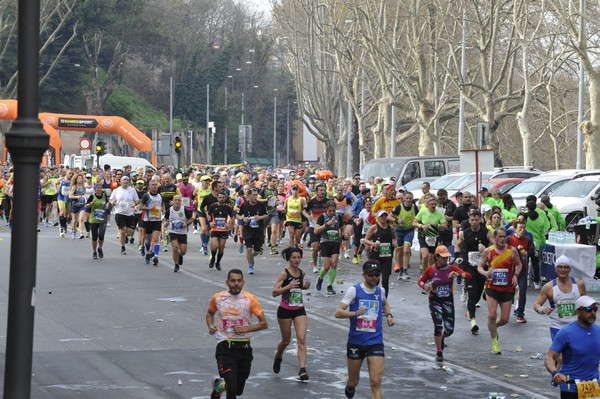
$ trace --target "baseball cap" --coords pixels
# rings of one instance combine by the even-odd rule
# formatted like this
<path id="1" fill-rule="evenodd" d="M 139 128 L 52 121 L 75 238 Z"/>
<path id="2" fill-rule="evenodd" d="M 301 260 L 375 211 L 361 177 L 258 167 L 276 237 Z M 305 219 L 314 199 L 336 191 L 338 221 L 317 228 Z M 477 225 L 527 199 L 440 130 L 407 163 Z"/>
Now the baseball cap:
<path id="1" fill-rule="evenodd" d="M 137 180 L 136 183 L 137 184 L 145 184 L 145 181 L 140 179 L 141 180 Z"/>
<path id="2" fill-rule="evenodd" d="M 211 180 L 211 177 L 207 175 L 203 175 L 201 178 L 202 181 Z"/>
<path id="3" fill-rule="evenodd" d="M 598 301 L 591 297 L 586 295 L 584 295 L 579 297 L 576 301 L 576 309 L 584 308 L 596 304 L 598 304 Z"/>
<path id="4" fill-rule="evenodd" d="M 381 271 L 381 266 L 379 262 L 374 260 L 367 260 L 363 265 L 362 270 L 363 268 L 363 273 L 368 273 L 372 271 Z"/>
<path id="5" fill-rule="evenodd" d="M 482 204 L 481 208 L 481 212 L 484 213 L 491 210 L 491 207 L 487 204 Z"/>
<path id="6" fill-rule="evenodd" d="M 202 173 L 199 171 L 197 170 L 193 172 L 195 173 L 193 174 L 197 175 L 201 175 Z"/>
<path id="7" fill-rule="evenodd" d="M 182 179 L 182 175 L 183 174 L 179 173 L 177 174 L 176 175 L 176 180 L 180 180 Z"/>
<path id="8" fill-rule="evenodd" d="M 278 177 L 278 179 L 285 179 L 285 176 L 282 174 L 280 174 L 276 177 Z"/>
<path id="9" fill-rule="evenodd" d="M 488 188 L 484 187 L 482 187 L 479 192 L 480 193 L 488 192 Z"/>
<path id="10" fill-rule="evenodd" d="M 444 257 L 450 257 L 451 255 L 447 247 L 442 245 L 436 247 L 435 254 Z"/>
<path id="11" fill-rule="evenodd" d="M 555 259 L 555 264 L 554 268 L 556 269 L 559 265 L 565 265 L 571 267 L 572 267 L 572 262 L 570 258 L 564 255 L 561 255 L 561 256 Z"/>
<path id="12" fill-rule="evenodd" d="M 93 176 L 89 173 L 85 175 L 86 178 L 90 178 Z"/>
<path id="13" fill-rule="evenodd" d="M 299 186 L 297 184 L 293 184 L 291 187 L 291 189 L 299 189 Z"/>
<path id="14" fill-rule="evenodd" d="M 377 215 L 378 217 L 383 215 L 384 214 L 389 215 L 388 211 L 387 211 L 383 209 L 381 210 L 377 213 Z"/>

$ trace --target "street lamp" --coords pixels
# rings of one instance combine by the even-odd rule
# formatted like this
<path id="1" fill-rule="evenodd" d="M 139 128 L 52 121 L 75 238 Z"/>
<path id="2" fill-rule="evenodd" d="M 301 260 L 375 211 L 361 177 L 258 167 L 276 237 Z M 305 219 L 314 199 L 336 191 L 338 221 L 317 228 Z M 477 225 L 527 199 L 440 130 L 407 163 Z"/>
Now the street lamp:
<path id="1" fill-rule="evenodd" d="M 276 156 L 276 143 L 277 121 L 277 98 L 276 94 L 278 90 L 276 88 L 272 90 L 276 93 L 274 94 L 273 117 L 273 167 L 277 167 Z"/>

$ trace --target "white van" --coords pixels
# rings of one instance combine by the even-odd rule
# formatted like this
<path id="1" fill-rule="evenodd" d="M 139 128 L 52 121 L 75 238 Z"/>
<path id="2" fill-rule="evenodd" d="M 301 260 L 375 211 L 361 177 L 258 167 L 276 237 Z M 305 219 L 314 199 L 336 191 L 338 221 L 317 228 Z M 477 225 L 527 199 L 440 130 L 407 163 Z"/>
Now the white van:
<path id="1" fill-rule="evenodd" d="M 408 157 L 378 158 L 370 160 L 366 163 L 361 171 L 361 178 L 366 180 L 372 177 L 380 177 L 385 178 L 396 177 L 398 184 L 403 185 L 415 179 L 424 178 L 422 179 L 440 177 L 451 172 L 458 172 L 460 168 L 460 156 L 446 155 L 448 156 L 422 156 Z"/>
<path id="2" fill-rule="evenodd" d="M 574 225 L 582 218 L 586 216 L 591 216 L 595 217 L 599 216 L 597 208 L 596 200 L 600 194 L 600 175 L 588 175 L 579 177 L 564 184 L 550 195 L 550 201 L 558 209 L 565 219 L 568 227 Z"/>
<path id="3" fill-rule="evenodd" d="M 111 154 L 107 154 L 100 157 L 99 165 L 101 169 L 106 164 L 110 165 L 111 169 L 122 169 L 124 166 L 129 165 L 132 167 L 132 170 L 136 170 L 137 168 L 142 167 L 145 169 L 150 168 L 154 170 L 154 166 L 147 160 L 143 158 L 138 157 L 134 157 L 116 156 Z"/>

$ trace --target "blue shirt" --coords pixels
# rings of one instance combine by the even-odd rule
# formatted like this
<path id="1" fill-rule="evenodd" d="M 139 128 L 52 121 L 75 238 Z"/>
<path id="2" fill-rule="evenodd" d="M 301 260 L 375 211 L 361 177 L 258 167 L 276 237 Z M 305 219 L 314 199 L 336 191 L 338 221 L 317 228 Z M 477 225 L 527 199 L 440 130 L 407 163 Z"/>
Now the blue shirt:
<path id="1" fill-rule="evenodd" d="M 588 381 L 599 377 L 598 367 L 600 362 L 600 325 L 594 324 L 589 328 L 584 328 L 575 321 L 559 330 L 550 347 L 550 349 L 558 353 L 562 353 L 563 360 L 560 372 L 568 377 L 566 379 L 578 379 Z M 575 384 L 569 384 L 561 383 L 560 386 L 561 391 L 577 392 Z"/>
<path id="2" fill-rule="evenodd" d="M 384 295 L 381 287 L 376 286 L 374 293 L 370 294 L 363 289 L 361 284 L 355 284 L 356 295 L 349 307 L 350 311 L 354 312 L 361 308 L 368 308 L 364 316 L 376 317 L 375 332 L 357 331 L 358 317 L 351 317 L 350 329 L 348 337 L 348 344 L 366 346 L 370 346 L 383 343 L 382 316 L 384 301 Z"/>
<path id="3" fill-rule="evenodd" d="M 350 207 L 350 209 L 353 213 L 356 218 L 359 214 L 364 208 L 364 203 L 362 199 L 362 194 L 358 194 L 357 196 L 356 194 L 356 201 L 354 201 Z"/>

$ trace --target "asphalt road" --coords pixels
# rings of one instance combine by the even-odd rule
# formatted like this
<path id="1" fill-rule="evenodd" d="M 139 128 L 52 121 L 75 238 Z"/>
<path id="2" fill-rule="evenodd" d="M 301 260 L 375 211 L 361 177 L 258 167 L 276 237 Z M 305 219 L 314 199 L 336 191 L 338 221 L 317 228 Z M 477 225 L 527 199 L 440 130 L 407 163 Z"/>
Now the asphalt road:
<path id="1" fill-rule="evenodd" d="M 209 380 L 217 372 L 214 357 L 215 339 L 208 334 L 204 318 L 212 294 L 225 289 L 226 270 L 236 267 L 246 271 L 245 259 L 238 252 L 238 245 L 230 239 L 223 262 L 224 271 L 208 270 L 208 258 L 199 253 L 200 237 L 189 234 L 190 250 L 180 273 L 173 273 L 170 253 L 162 253 L 158 267 L 144 264 L 134 245 L 128 245 L 128 255 L 120 255 L 114 226 L 108 229 L 104 260 L 92 260 L 90 240 L 59 239 L 57 228 L 43 227 L 39 237 L 34 350 L 33 359 L 32 398 L 208 398 L 210 394 Z M 447 340 L 444 364 L 456 372 L 451 376 L 436 364 L 432 325 L 425 296 L 416 285 L 416 274 L 413 267 L 411 281 L 394 281 L 389 298 L 396 325 L 384 330 L 386 357 L 382 397 L 413 398 L 488 398 L 488 392 L 504 392 L 506 397 L 539 398 L 559 397 L 559 391 L 551 386 L 540 355 L 545 353 L 550 343 L 547 318 L 530 310 L 538 291 L 528 291 L 527 324 L 518 324 L 513 317 L 508 325 L 500 329 L 501 356 L 492 354 L 486 324 L 485 301 L 477 314 L 482 331 L 473 336 L 464 317 L 465 307 L 456 297 L 456 333 Z M 278 299 L 272 298 L 271 291 L 277 275 L 286 263 L 278 256 L 264 255 L 256 259 L 256 275 L 246 275 L 245 289 L 259 297 L 270 327 L 255 335 L 253 368 L 243 398 L 343 398 L 346 373 L 345 346 L 349 321 L 334 319 L 333 314 L 347 288 L 361 279 L 359 267 L 346 260 L 341 262 L 335 287 L 338 292 L 337 297 L 327 297 L 311 289 L 305 306 L 309 315 L 308 352 L 308 369 L 310 381 L 302 383 L 294 379 L 298 371 L 294 343 L 286 350 L 280 375 L 274 375 L 271 370 L 274 348 L 280 336 L 276 318 Z M 9 268 L 10 229 L 0 228 L 0 333 L 3 340 L 0 357 L 4 360 Z M 365 363 L 355 398 L 368 398 L 370 393 Z M 308 271 L 309 252 L 305 251 L 302 267 Z M 5 366 L 2 360 L 0 367 L 3 376 Z M 316 275 L 310 275 L 314 287 Z"/>

